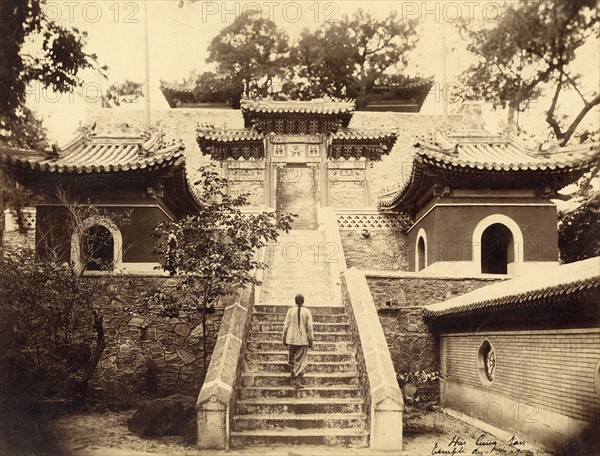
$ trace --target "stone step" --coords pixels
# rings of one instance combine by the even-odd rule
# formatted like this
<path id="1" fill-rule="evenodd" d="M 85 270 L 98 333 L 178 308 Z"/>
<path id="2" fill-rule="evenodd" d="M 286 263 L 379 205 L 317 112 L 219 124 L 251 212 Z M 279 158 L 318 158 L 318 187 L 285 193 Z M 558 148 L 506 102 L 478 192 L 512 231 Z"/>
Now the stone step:
<path id="1" fill-rule="evenodd" d="M 282 278 L 277 280 L 263 280 L 263 290 L 273 290 L 288 293 L 296 293 L 300 292 L 305 296 L 305 300 L 309 296 L 313 297 L 325 294 L 330 294 L 329 289 L 330 291 L 331 286 L 328 278 L 326 284 L 324 283 L 325 279 L 314 281 L 316 280 L 305 280 L 291 281 Z"/>
<path id="2" fill-rule="evenodd" d="M 320 373 L 353 373 L 358 375 L 356 362 L 340 362 L 334 363 L 328 362 L 316 361 L 314 362 L 309 362 L 307 366 L 307 372 Z M 266 362 L 246 362 L 244 370 L 245 373 L 257 373 L 261 372 L 272 373 L 281 373 L 290 375 L 290 367 L 287 361 L 283 362 L 279 361 L 268 361 Z"/>
<path id="3" fill-rule="evenodd" d="M 317 386 L 358 385 L 358 375 L 356 372 L 346 373 L 318 373 L 308 372 L 303 377 L 303 384 L 307 386 Z M 289 374 L 283 373 L 259 372 L 255 373 L 249 372 L 242 372 L 242 386 L 287 386 L 291 385 L 293 380 Z"/>
<path id="4" fill-rule="evenodd" d="M 235 448 L 250 446 L 279 446 L 302 445 L 345 447 L 352 447 L 356 448 L 368 446 L 368 432 L 356 429 L 308 429 L 306 430 L 267 430 L 245 431 L 236 431 L 231 433 L 231 446 Z"/>
<path id="5" fill-rule="evenodd" d="M 364 413 L 364 405 L 361 398 L 326 398 L 306 397 L 304 398 L 280 398 L 272 399 L 268 398 L 242 399 L 238 400 L 237 405 L 237 412 L 236 416 L 242 415 L 253 414 L 271 415 L 276 414 L 307 414 L 328 416 L 335 413 Z"/>
<path id="6" fill-rule="evenodd" d="M 314 331 L 314 338 L 315 342 L 352 342 L 353 339 L 351 333 L 340 333 L 320 332 Z M 282 331 L 260 331 L 258 332 L 251 332 L 248 341 L 253 342 L 282 341 Z"/>
<path id="7" fill-rule="evenodd" d="M 240 415 L 234 417 L 232 431 L 259 430 L 285 430 L 324 429 L 340 428 L 341 429 L 351 429 L 364 428 L 366 425 L 366 418 L 364 413 L 335 413 L 327 415 L 301 414 L 295 414 L 286 413 L 282 414 L 262 414 Z"/>
<path id="8" fill-rule="evenodd" d="M 313 324 L 337 323 L 344 324 L 348 324 L 350 318 L 345 314 L 323 314 L 312 312 L 313 309 L 309 307 L 313 316 Z M 257 312 L 253 314 L 253 322 L 280 322 L 282 326 L 285 319 L 285 313 L 271 313 Z"/>
<path id="9" fill-rule="evenodd" d="M 353 352 L 321 352 L 309 350 L 308 355 L 309 364 L 311 361 L 332 362 L 352 362 L 356 360 Z M 288 351 L 284 349 L 280 350 L 259 352 L 254 352 L 246 351 L 246 360 L 249 362 L 266 362 L 271 361 L 288 362 Z"/>
<path id="10" fill-rule="evenodd" d="M 323 342 L 316 339 L 312 348 L 316 351 L 334 352 L 336 353 L 343 352 L 354 351 L 355 347 L 353 342 Z M 251 352 L 258 352 L 280 350 L 284 348 L 281 336 L 279 340 L 271 341 L 248 341 L 248 350 Z"/>
<path id="11" fill-rule="evenodd" d="M 285 304 L 278 302 L 261 302 L 261 304 L 255 305 L 253 310 L 257 313 L 265 313 L 274 314 L 278 313 L 284 316 L 292 305 L 290 304 Z M 346 316 L 345 309 L 343 306 L 312 307 L 308 306 L 306 307 L 310 310 L 314 318 L 319 315 L 342 315 Z"/>
<path id="12" fill-rule="evenodd" d="M 294 302 L 294 297 L 296 293 L 291 293 L 287 295 L 272 295 L 269 293 L 262 293 L 261 296 L 263 299 L 271 301 L 276 300 L 279 302 Z M 307 297 L 307 302 L 310 302 L 310 306 L 308 307 L 312 313 L 313 309 L 316 309 L 322 307 L 327 307 L 331 306 L 334 302 L 333 298 L 325 299 L 327 298 L 319 299 L 308 299 Z M 314 311 L 313 313 L 313 322 L 314 320 Z"/>
<path id="13" fill-rule="evenodd" d="M 270 386 L 256 387 L 245 387 L 240 389 L 240 399 L 252 399 L 259 398 L 272 400 L 277 398 L 284 399 L 303 399 L 310 398 L 314 399 L 327 398 L 344 399 L 351 398 L 360 399 L 361 395 L 361 391 L 358 387 L 350 385 L 337 385 L 333 387 L 314 386 L 301 389 L 296 389 L 291 385 L 282 387 L 280 386 L 274 387 Z"/>
<path id="14" fill-rule="evenodd" d="M 292 263 L 294 264 L 274 265 L 275 270 L 266 272 L 264 279 L 267 284 L 274 282 L 280 284 L 288 283 L 291 285 L 298 285 L 307 282 L 314 283 L 315 285 L 328 286 L 331 280 L 330 265 L 321 263 Z"/>
<path id="15" fill-rule="evenodd" d="M 350 334 L 350 326 L 348 322 L 340 323 L 327 323 L 315 322 L 313 318 L 313 330 L 318 333 L 335 333 Z M 284 319 L 276 322 L 268 321 L 258 321 L 253 318 L 251 329 L 252 333 L 266 331 L 277 331 L 281 333 L 283 331 Z"/>
<path id="16" fill-rule="evenodd" d="M 269 296 L 271 301 L 285 299 L 291 299 L 291 301 L 279 301 L 282 302 L 289 302 L 288 306 L 291 307 L 294 303 L 295 296 L 299 293 L 303 295 L 305 299 L 305 305 L 310 309 L 312 302 L 331 299 L 332 294 L 328 288 L 317 285 L 306 283 L 300 284 L 296 286 L 290 285 L 285 286 L 285 285 L 280 286 L 271 282 L 269 285 L 264 285 L 261 291 L 264 295 Z M 273 296 L 280 296 L 274 299 Z"/>

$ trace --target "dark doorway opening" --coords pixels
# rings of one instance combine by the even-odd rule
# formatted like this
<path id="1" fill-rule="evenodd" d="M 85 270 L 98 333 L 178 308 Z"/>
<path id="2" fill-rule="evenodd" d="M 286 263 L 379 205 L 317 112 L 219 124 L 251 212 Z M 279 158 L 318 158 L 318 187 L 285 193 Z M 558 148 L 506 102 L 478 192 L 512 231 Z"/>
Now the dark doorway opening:
<path id="1" fill-rule="evenodd" d="M 514 260 L 513 256 L 513 237 L 511 231 L 503 224 L 497 223 L 489 226 L 483 233 L 481 240 L 481 272 L 492 274 L 508 274 L 508 264 Z"/>
<path id="2" fill-rule="evenodd" d="M 418 253 L 418 257 L 417 272 L 423 270 L 426 266 L 426 251 L 425 242 L 423 237 L 419 237 L 419 239 L 417 245 Z"/>
<path id="3" fill-rule="evenodd" d="M 82 239 L 82 259 L 86 264 L 86 270 L 90 270 L 95 271 L 112 269 L 114 261 L 114 239 L 110 231 L 105 227 L 101 225 L 94 225 L 86 230 Z"/>

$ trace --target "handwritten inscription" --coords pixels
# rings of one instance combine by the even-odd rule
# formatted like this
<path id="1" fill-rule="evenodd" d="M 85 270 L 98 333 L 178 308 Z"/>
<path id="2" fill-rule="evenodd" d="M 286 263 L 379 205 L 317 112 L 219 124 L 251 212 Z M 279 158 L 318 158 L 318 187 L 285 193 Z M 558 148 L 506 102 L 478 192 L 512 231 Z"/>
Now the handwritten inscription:
<path id="1" fill-rule="evenodd" d="M 526 442 L 513 435 L 511 438 L 505 441 L 496 439 L 492 436 L 485 434 L 480 434 L 476 437 L 469 439 L 455 434 L 449 441 L 442 441 L 434 442 L 433 447 L 430 454 L 433 456 L 438 455 L 448 455 L 450 456 L 463 454 L 480 455 L 491 455 L 498 454 L 507 455 L 532 454 L 532 452 L 525 449 Z M 544 451 L 540 450 L 537 454 L 546 454 Z M 531 448 L 528 450 L 536 450 Z"/>

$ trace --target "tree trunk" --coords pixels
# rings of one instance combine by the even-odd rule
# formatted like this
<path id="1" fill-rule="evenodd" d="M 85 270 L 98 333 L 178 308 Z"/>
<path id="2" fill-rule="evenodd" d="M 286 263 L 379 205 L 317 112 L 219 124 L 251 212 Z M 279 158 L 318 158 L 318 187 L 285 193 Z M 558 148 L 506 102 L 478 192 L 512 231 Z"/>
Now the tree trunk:
<path id="1" fill-rule="evenodd" d="M 94 373 L 102 355 L 106 347 L 106 338 L 103 323 L 103 319 L 102 315 L 94 314 L 94 322 L 93 326 L 96 332 L 96 345 L 85 370 L 84 375 L 78 386 L 78 391 L 82 399 L 86 397 L 89 383 Z"/>
<path id="2" fill-rule="evenodd" d="M 203 341 L 203 360 L 204 378 L 206 378 L 207 370 L 207 353 L 206 330 L 206 305 L 203 305 L 201 315 L 202 315 L 202 319 Z"/>

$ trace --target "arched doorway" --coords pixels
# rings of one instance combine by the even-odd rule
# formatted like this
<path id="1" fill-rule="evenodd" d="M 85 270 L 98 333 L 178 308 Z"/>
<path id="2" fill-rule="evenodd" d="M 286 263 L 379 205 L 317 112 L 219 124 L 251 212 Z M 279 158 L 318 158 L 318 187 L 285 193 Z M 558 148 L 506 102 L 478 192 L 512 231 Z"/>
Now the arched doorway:
<path id="1" fill-rule="evenodd" d="M 486 228 L 483 232 L 481 238 L 481 272 L 491 274 L 507 274 L 508 270 L 508 264 L 514 261 L 514 241 L 512 233 L 510 229 L 501 223 L 494 223 Z"/>
<path id="2" fill-rule="evenodd" d="M 102 225 L 94 225 L 86 229 L 81 239 L 81 244 L 82 261 L 85 262 L 85 270 L 97 271 L 112 269 L 115 260 L 114 255 L 114 239 L 110 230 Z"/>
<path id="3" fill-rule="evenodd" d="M 421 235 L 418 240 L 417 247 L 417 253 L 418 251 L 417 260 L 417 272 L 423 270 L 426 266 L 426 250 L 425 241 L 424 239 Z"/>

